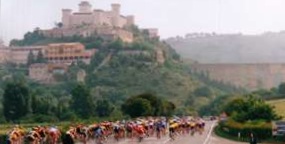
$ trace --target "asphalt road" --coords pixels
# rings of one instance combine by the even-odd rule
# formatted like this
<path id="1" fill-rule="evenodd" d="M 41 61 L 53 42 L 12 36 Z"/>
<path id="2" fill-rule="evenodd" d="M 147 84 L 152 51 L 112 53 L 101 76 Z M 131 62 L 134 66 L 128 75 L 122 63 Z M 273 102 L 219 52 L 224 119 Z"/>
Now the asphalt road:
<path id="1" fill-rule="evenodd" d="M 134 138 L 135 139 L 124 139 L 117 142 L 112 139 L 108 140 L 108 142 L 103 143 L 106 144 L 243 144 L 245 143 L 234 142 L 224 139 L 214 136 L 212 132 L 215 125 L 215 122 L 211 122 L 206 122 L 205 130 L 203 134 L 201 134 L 201 135 L 197 133 L 193 136 L 187 135 L 183 135 L 176 137 L 177 138 L 173 141 L 172 142 L 168 136 L 167 136 L 160 138 L 162 139 L 158 139 L 155 137 L 144 138 L 142 142 L 138 142 L 138 140 Z M 96 144 L 95 142 L 91 142 L 91 141 L 87 143 L 90 144 Z"/>

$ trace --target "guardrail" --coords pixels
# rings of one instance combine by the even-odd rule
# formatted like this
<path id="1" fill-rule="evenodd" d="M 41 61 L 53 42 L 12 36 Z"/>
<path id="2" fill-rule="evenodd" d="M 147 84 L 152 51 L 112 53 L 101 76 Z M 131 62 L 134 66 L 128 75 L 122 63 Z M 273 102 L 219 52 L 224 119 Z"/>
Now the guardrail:
<path id="1" fill-rule="evenodd" d="M 285 136 L 285 121 L 273 121 L 272 124 L 272 129 L 273 127 L 272 131 L 272 135 L 275 136 Z"/>

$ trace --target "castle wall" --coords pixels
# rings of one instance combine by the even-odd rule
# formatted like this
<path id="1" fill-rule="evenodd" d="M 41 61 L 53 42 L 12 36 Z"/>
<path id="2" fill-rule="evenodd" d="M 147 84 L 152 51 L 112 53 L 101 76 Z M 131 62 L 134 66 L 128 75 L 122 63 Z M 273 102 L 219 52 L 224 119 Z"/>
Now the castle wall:
<path id="1" fill-rule="evenodd" d="M 134 24 L 134 17 L 132 16 L 125 17 L 120 15 L 120 5 L 118 4 L 112 4 L 112 10 L 110 11 L 105 11 L 96 9 L 92 11 L 92 7 L 88 2 L 84 1 L 79 4 L 79 12 L 71 13 L 73 12 L 69 9 L 63 9 L 62 12 L 62 22 L 65 28 L 68 28 L 82 25 L 83 24 L 93 25 L 95 26 L 104 25 L 118 27 L 122 28 L 123 26 Z"/>
<path id="2" fill-rule="evenodd" d="M 100 25 L 104 25 L 105 27 L 105 25 L 110 26 L 114 25 L 112 23 L 112 12 L 110 11 L 108 12 L 103 12 L 99 20 L 100 20 Z"/>
<path id="3" fill-rule="evenodd" d="M 134 16 L 131 15 L 126 17 L 127 21 L 127 26 L 130 26 L 135 24 L 135 20 Z"/>
<path id="4" fill-rule="evenodd" d="M 97 26 L 99 27 L 92 26 L 88 26 L 90 27 L 74 28 L 65 28 L 57 29 L 59 28 L 48 30 L 42 30 L 40 31 L 44 36 L 49 37 L 55 37 L 59 38 L 65 36 L 69 37 L 72 36 L 77 35 L 81 35 L 84 37 L 90 36 L 96 32 L 100 37 L 105 38 L 108 40 L 113 40 L 117 38 L 119 38 L 123 40 L 125 42 L 133 42 L 133 35 L 132 33 L 125 30 L 119 28 L 115 28 L 108 26 Z"/>
<path id="5" fill-rule="evenodd" d="M 119 22 L 118 26 L 121 27 L 125 27 L 123 26 L 127 25 L 127 19 L 124 17 L 120 16 L 119 21 Z"/>
<path id="6" fill-rule="evenodd" d="M 54 80 L 53 79 L 52 74 L 49 73 L 48 64 L 32 64 L 29 68 L 29 78 L 35 81 L 49 83 Z"/>
<path id="7" fill-rule="evenodd" d="M 116 33 L 118 36 L 122 41 L 130 43 L 133 42 L 133 38 L 134 40 L 133 35 L 133 34 L 129 32 L 124 30 L 118 29 L 116 32 Z"/>
<path id="8" fill-rule="evenodd" d="M 94 23 L 93 19 L 94 17 L 92 13 L 76 13 L 70 16 L 70 25 L 74 27 L 77 26 L 83 25 L 84 24 L 89 25 L 93 25 Z"/>

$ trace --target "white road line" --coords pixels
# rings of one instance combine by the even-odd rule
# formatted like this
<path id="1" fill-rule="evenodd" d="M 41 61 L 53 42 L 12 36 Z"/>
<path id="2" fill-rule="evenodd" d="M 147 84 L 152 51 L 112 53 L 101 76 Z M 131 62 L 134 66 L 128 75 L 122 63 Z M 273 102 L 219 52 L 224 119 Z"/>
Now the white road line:
<path id="1" fill-rule="evenodd" d="M 215 121 L 211 126 L 210 130 L 209 130 L 206 138 L 203 144 L 207 144 L 209 141 L 214 127 L 216 123 Z"/>
<path id="2" fill-rule="evenodd" d="M 171 139 L 170 138 L 166 140 L 162 143 L 164 144 L 168 143 Z"/>

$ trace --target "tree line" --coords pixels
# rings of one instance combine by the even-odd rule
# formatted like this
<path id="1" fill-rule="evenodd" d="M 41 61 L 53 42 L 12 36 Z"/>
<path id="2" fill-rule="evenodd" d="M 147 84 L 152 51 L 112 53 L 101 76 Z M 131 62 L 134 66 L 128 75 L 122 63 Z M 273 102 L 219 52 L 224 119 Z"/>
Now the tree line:
<path id="1" fill-rule="evenodd" d="M 33 94 L 30 87 L 26 84 L 22 82 L 9 82 L 6 86 L 4 90 L 2 105 L 3 103 L 3 112 L 6 122 L 15 122 L 24 121 L 28 119 L 30 120 L 27 122 L 67 121 L 82 119 L 88 119 L 96 117 L 113 117 L 115 109 L 119 109 L 119 111 L 126 117 L 154 116 L 169 116 L 173 113 L 175 109 L 175 105 L 171 102 L 161 99 L 152 94 L 143 94 L 131 97 L 125 100 L 120 107 L 114 105 L 108 100 L 103 98 L 101 99 L 95 99 L 91 96 L 91 92 L 89 88 L 85 84 L 81 83 L 77 83 L 72 89 L 70 93 L 71 97 L 69 98 L 65 98 L 55 101 L 53 97 L 48 96 L 44 97 L 37 95 Z M 51 114 L 54 117 L 50 117 Z"/>

